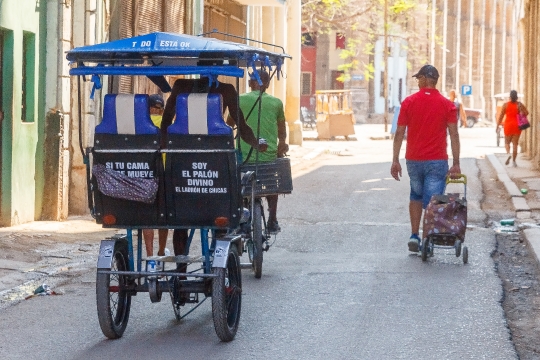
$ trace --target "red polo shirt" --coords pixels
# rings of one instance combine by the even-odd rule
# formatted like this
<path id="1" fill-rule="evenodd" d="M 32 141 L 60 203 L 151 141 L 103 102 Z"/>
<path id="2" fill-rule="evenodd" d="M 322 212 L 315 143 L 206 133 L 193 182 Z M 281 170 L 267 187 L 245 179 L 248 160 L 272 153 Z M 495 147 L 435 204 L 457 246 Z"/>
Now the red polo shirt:
<path id="1" fill-rule="evenodd" d="M 457 117 L 456 108 L 454 104 L 440 94 L 437 89 L 428 89 L 424 88 L 406 98 L 402 103 L 398 120 L 398 126 L 407 126 L 407 141 L 405 159 L 419 161 L 430 160 L 448 160 L 447 147 L 447 127 L 448 123 L 457 123 Z"/>

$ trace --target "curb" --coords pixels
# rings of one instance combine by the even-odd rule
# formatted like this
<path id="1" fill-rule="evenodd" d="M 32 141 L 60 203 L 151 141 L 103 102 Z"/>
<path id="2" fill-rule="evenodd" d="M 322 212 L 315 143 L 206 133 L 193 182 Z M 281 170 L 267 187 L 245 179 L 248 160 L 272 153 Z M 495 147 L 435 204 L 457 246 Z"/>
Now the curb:
<path id="1" fill-rule="evenodd" d="M 512 203 L 516 212 L 516 220 L 530 220 L 531 213 L 531 209 L 522 193 L 520 191 L 516 184 L 512 181 L 507 172 L 506 169 L 494 154 L 490 154 L 486 156 L 497 173 L 498 178 L 504 185 L 512 199 Z M 527 246 L 533 253 L 538 266 L 540 267 L 540 228 L 524 228 L 521 233 L 523 234 L 524 240 Z"/>

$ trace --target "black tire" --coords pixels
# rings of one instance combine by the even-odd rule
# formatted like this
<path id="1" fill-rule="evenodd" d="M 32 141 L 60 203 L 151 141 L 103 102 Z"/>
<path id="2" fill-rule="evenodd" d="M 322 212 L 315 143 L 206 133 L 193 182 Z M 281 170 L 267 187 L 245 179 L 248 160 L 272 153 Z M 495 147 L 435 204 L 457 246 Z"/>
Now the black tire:
<path id="1" fill-rule="evenodd" d="M 464 246 L 462 250 L 463 263 L 466 264 L 468 263 L 468 250 L 467 246 Z"/>
<path id="2" fill-rule="evenodd" d="M 425 240 L 422 240 L 422 244 L 421 255 L 422 261 L 426 261 L 428 256 L 429 250 L 429 242 L 427 239 L 423 239 Z"/>
<path id="3" fill-rule="evenodd" d="M 262 204 L 258 199 L 254 205 L 254 211 L 252 221 L 252 235 L 253 249 L 252 266 L 255 276 L 258 280 L 262 275 L 263 253 L 263 247 L 262 214 Z"/>
<path id="4" fill-rule="evenodd" d="M 237 331 L 241 312 L 241 295 L 242 291 L 241 282 L 241 271 L 239 258 L 236 247 L 232 243 L 229 250 L 226 268 L 214 268 L 213 273 L 218 276 L 212 280 L 212 312 L 215 330 L 217 335 L 221 341 L 227 342 L 233 340 Z"/>
<path id="5" fill-rule="evenodd" d="M 116 339 L 121 337 L 128 323 L 131 301 L 131 295 L 126 288 L 128 284 L 128 277 L 124 275 L 102 274 L 98 272 L 96 282 L 96 292 L 97 310 L 100 327 L 104 335 L 110 339 Z M 122 242 L 116 241 L 114 250 L 111 270 L 124 271 L 128 271 L 128 253 L 126 244 Z"/>
<path id="6" fill-rule="evenodd" d="M 475 125 L 476 121 L 476 119 L 474 117 L 470 116 L 468 116 L 466 121 L 467 125 L 467 128 L 471 128 Z"/>
<path id="7" fill-rule="evenodd" d="M 455 240 L 454 246 L 455 248 L 455 253 L 456 257 L 459 257 L 461 255 L 462 249 L 462 245 L 460 240 Z"/>
<path id="8" fill-rule="evenodd" d="M 162 297 L 162 293 L 160 289 L 159 290 L 158 279 L 156 278 L 151 278 L 153 279 L 148 279 L 148 287 L 150 298 L 152 303 L 156 303 L 161 301 Z"/>

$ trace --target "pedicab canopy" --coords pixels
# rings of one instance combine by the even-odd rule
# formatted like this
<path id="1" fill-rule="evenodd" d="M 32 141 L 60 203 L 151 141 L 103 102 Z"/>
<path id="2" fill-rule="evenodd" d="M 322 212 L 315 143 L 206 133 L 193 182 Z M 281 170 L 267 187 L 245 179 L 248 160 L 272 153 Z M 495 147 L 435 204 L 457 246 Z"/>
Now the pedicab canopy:
<path id="1" fill-rule="evenodd" d="M 278 78 L 285 58 L 292 58 L 284 52 L 279 53 L 239 43 L 224 41 L 213 38 L 161 32 L 156 32 L 129 38 L 122 39 L 100 44 L 75 48 L 67 52 L 67 58 L 70 62 L 70 75 L 91 75 L 94 82 L 99 81 L 99 75 L 133 75 L 146 76 L 160 87 L 162 91 L 167 92 L 171 90 L 163 75 L 191 75 L 196 74 L 213 78 L 219 75 L 239 77 L 244 77 L 244 68 L 255 68 L 265 67 L 272 71 L 275 67 Z"/>

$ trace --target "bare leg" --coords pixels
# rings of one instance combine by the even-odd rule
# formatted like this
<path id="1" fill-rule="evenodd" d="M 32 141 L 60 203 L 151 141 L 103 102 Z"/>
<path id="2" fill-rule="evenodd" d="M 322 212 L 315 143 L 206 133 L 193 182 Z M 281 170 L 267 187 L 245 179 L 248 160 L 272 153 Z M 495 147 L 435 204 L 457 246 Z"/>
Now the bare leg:
<path id="1" fill-rule="evenodd" d="M 145 241 L 146 255 L 149 256 L 153 256 L 153 248 L 154 230 L 152 229 L 143 229 L 142 231 L 143 235 L 144 243 Z"/>
<path id="2" fill-rule="evenodd" d="M 412 234 L 419 234 L 420 220 L 421 222 L 422 212 L 423 210 L 421 201 L 410 201 L 409 208 L 411 226 L 411 230 Z"/>
<path id="3" fill-rule="evenodd" d="M 513 145 L 513 149 L 512 155 L 513 161 L 515 164 L 516 160 L 518 151 L 518 144 L 520 136 L 521 135 L 514 135 L 511 137 L 511 141 Z"/>
<path id="4" fill-rule="evenodd" d="M 510 145 L 512 138 L 512 136 L 505 136 L 505 149 L 508 156 L 508 157 L 505 163 L 507 165 L 509 165 L 511 159 L 510 152 Z"/>
<path id="5" fill-rule="evenodd" d="M 278 195 L 270 195 L 265 197 L 268 203 L 268 209 L 269 213 L 268 222 L 269 223 L 275 222 L 277 219 L 277 213 Z"/>
<path id="6" fill-rule="evenodd" d="M 158 256 L 162 256 L 165 255 L 165 250 L 168 234 L 168 229 L 159 229 L 158 231 L 159 247 L 158 252 Z"/>

